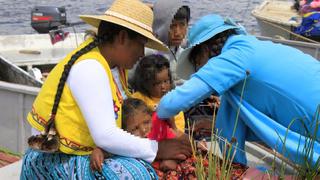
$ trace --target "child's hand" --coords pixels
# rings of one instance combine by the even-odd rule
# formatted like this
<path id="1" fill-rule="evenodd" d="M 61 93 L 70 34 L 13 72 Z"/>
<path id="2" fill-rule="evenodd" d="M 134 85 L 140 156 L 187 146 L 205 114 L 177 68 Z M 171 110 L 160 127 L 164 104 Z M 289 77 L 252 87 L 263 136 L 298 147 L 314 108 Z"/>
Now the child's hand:
<path id="1" fill-rule="evenodd" d="M 103 150 L 97 147 L 98 148 L 95 148 L 92 152 L 91 156 L 90 157 L 90 166 L 93 171 L 94 171 L 98 170 L 97 171 L 101 172 L 104 159 L 104 154 Z"/>

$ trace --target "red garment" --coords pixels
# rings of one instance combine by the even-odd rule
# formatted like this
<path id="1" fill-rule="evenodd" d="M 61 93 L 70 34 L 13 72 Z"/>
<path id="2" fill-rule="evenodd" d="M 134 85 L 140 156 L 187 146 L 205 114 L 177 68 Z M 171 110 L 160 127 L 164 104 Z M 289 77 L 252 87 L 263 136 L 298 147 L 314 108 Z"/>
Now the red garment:
<path id="1" fill-rule="evenodd" d="M 175 135 L 171 128 L 170 127 L 167 121 L 167 120 L 159 118 L 156 112 L 154 112 L 152 116 L 152 124 L 151 131 L 148 135 L 148 138 L 153 140 L 160 141 L 166 139 L 171 139 L 175 137 Z"/>

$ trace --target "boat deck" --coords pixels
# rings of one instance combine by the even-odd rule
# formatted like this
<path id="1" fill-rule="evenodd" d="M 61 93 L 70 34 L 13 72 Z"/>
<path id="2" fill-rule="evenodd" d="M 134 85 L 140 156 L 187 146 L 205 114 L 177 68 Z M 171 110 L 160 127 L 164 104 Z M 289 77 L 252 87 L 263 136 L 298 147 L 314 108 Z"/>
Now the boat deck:
<path id="1" fill-rule="evenodd" d="M 83 42 L 84 38 L 84 33 L 80 33 L 76 34 L 70 33 L 65 40 L 58 42 L 54 44 L 51 44 L 50 36 L 47 34 L 18 35 L 0 36 L 0 55 L 14 64 L 21 67 L 21 66 L 26 67 L 29 69 L 33 66 L 42 65 L 55 64 L 66 56 L 70 52 L 76 48 L 79 44 Z"/>
<path id="2" fill-rule="evenodd" d="M 295 26 L 295 27 L 299 25 L 301 17 L 300 16 L 296 10 L 292 8 L 293 4 L 293 2 L 289 1 L 279 1 L 267 0 L 269 1 L 264 1 L 261 5 L 252 11 L 253 16 L 262 20 L 265 20 L 269 22 L 274 23 L 280 24 L 288 26 Z M 297 21 L 292 20 L 292 18 L 297 18 Z"/>
<path id="3" fill-rule="evenodd" d="M 69 53 L 74 49 L 72 48 L 53 48 L 49 49 L 30 49 L 12 50 L 4 51 L 0 52 L 2 56 L 9 60 L 14 64 L 18 66 L 27 66 L 40 65 L 55 64 L 62 59 Z"/>

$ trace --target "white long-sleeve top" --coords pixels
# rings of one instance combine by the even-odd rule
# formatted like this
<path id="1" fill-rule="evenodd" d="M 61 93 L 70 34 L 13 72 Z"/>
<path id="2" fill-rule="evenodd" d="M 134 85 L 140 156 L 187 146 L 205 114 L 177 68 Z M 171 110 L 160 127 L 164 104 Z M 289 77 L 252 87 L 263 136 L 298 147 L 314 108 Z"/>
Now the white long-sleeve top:
<path id="1" fill-rule="evenodd" d="M 73 65 L 68 78 L 67 83 L 75 100 L 77 103 L 85 119 L 91 135 L 96 145 L 101 148 L 110 153 L 129 157 L 140 158 L 148 162 L 152 162 L 156 156 L 158 148 L 158 144 L 156 141 L 143 138 L 136 137 L 117 127 L 115 119 L 111 88 L 109 84 L 110 80 L 103 67 L 99 62 L 93 59 L 87 59 Z"/>

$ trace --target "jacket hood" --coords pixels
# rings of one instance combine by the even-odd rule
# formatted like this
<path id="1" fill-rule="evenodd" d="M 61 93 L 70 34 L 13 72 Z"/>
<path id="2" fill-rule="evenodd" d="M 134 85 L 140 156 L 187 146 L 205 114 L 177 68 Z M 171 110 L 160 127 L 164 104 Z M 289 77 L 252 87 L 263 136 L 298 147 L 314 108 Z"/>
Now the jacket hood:
<path id="1" fill-rule="evenodd" d="M 153 28 L 155 34 L 157 38 L 161 40 L 164 44 L 168 45 L 169 43 L 169 37 L 168 37 L 170 26 L 174 17 L 176 13 L 182 6 L 186 6 L 188 9 L 190 15 L 190 10 L 188 6 L 184 4 L 183 4 L 182 0 L 157 0 L 154 5 L 153 8 L 154 15 Z"/>

